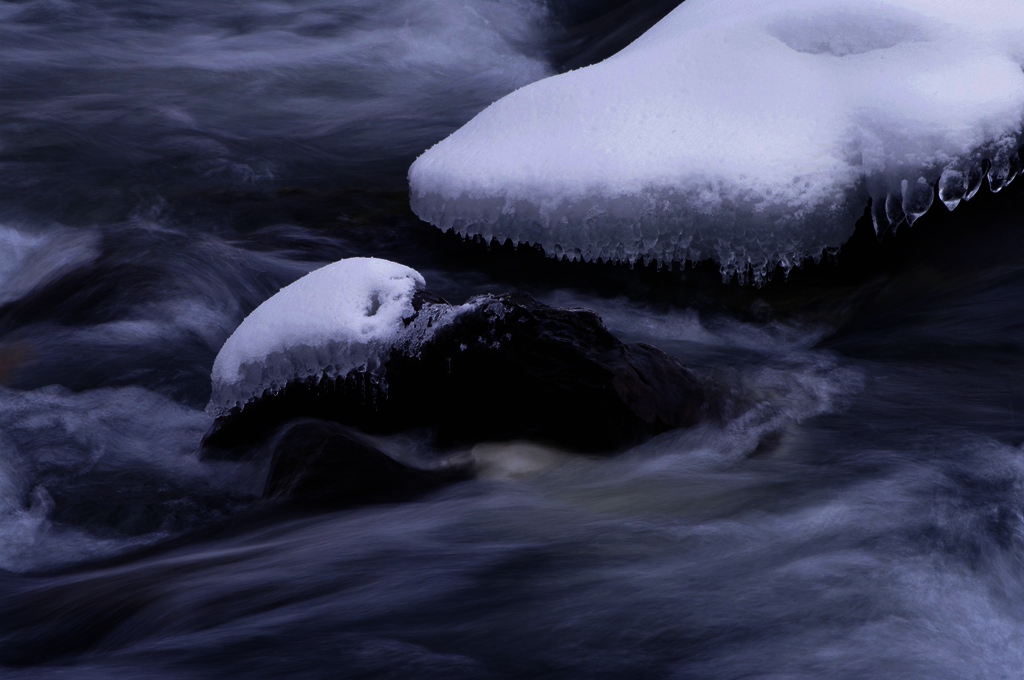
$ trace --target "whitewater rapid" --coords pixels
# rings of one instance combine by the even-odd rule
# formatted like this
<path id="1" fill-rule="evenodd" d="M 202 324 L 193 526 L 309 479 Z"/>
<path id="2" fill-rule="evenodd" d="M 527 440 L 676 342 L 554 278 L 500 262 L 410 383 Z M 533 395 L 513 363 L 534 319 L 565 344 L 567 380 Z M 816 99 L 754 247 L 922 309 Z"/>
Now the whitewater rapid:
<path id="1" fill-rule="evenodd" d="M 878 240 L 868 214 L 854 221 L 855 237 L 836 257 L 758 288 L 723 283 L 716 264 L 674 269 L 556 261 L 530 247 L 468 242 L 419 221 L 409 210 L 405 171 L 415 157 L 496 99 L 536 78 L 605 58 L 673 9 L 665 2 L 457 2 L 225 3 L 30 0 L 0 4 L 0 675 L 12 678 L 419 677 L 1002 678 L 1019 676 L 1024 594 L 1024 387 L 1023 182 L 925 217 Z M 404 501 L 338 509 L 287 507 L 261 500 L 268 460 L 211 461 L 200 456 L 215 357 L 246 316 L 279 290 L 319 267 L 349 257 L 382 257 L 419 271 L 433 291 L 455 305 L 478 294 L 521 290 L 551 305 L 592 309 L 625 342 L 647 342 L 678 358 L 724 396 L 723 418 L 689 430 L 665 433 L 616 457 L 573 454 L 533 442 L 486 442 L 462 452 L 480 462 L 479 477 Z M 430 450 L 430 438 L 414 433 L 396 445 Z"/>

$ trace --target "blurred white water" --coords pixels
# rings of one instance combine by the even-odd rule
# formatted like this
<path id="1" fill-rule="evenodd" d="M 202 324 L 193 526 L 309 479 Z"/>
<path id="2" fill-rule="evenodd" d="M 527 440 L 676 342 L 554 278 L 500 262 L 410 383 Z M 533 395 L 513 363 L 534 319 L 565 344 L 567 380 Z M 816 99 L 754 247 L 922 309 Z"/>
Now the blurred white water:
<path id="1" fill-rule="evenodd" d="M 0 387 L 0 419 L 5 423 L 0 439 L 0 570 L 35 571 L 122 552 L 225 516 L 231 508 L 249 500 L 253 494 L 246 477 L 239 477 L 237 465 L 201 463 L 198 457 L 198 442 L 208 424 L 204 413 L 137 387 L 92 390 L 76 394 L 53 386 L 25 392 Z"/>
<path id="2" fill-rule="evenodd" d="M 155 196 L 216 189 L 261 190 L 290 186 L 402 185 L 408 161 L 497 97 L 551 72 L 541 54 L 547 10 L 536 0 L 405 0 L 394 2 L 229 2 L 203 6 L 181 0 L 148 0 L 122 6 L 105 0 L 0 2 L 0 164 L 6 177 L 0 184 L 0 198 L 77 216 L 83 201 L 94 211 Z"/>

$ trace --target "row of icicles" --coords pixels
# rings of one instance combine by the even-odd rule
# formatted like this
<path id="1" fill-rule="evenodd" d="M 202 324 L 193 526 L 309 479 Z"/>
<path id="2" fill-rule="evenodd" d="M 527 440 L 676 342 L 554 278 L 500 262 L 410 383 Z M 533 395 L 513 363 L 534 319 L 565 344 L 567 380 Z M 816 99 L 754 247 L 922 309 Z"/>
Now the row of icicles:
<path id="1" fill-rule="evenodd" d="M 902 180 L 900 194 L 888 193 L 883 200 L 878 199 L 872 201 L 872 218 L 876 234 L 881 235 L 887 227 L 895 228 L 904 221 L 911 226 L 931 208 L 937 192 L 938 199 L 952 212 L 962 200 L 969 200 L 975 196 L 982 186 L 983 180 L 987 177 L 990 190 L 995 194 L 1012 183 L 1021 171 L 1021 160 L 1017 151 L 1004 149 L 995 154 L 992 160 L 985 159 L 978 163 L 962 160 L 952 163 L 943 170 L 937 182 L 933 184 L 924 177 L 920 177 L 914 182 Z"/>

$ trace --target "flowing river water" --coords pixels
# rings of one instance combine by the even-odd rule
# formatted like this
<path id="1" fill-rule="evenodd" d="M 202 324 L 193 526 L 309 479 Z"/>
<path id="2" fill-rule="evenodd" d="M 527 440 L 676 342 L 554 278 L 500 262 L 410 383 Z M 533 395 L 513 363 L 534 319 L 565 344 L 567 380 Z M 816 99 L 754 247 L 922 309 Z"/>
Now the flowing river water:
<path id="1" fill-rule="evenodd" d="M 713 267 L 669 270 L 558 262 L 529 249 L 466 242 L 417 221 L 408 211 L 404 174 L 412 159 L 496 98 L 523 84 L 612 54 L 671 9 L 673 2 L 486 0 L 229 0 L 211 5 L 187 0 L 0 0 L 0 676 L 12 678 L 344 677 L 349 678 L 1017 678 L 1024 672 L 1024 187 L 981 196 L 952 214 L 933 213 L 878 246 L 864 224 L 838 262 L 799 270 L 760 289 L 722 283 Z M 615 457 L 575 455 L 524 442 L 478 445 L 479 477 L 402 503 L 308 511 L 257 502 L 265 470 L 255 463 L 200 460 L 210 368 L 223 341 L 254 306 L 316 266 L 352 255 L 387 257 L 419 269 L 432 290 L 455 302 L 481 292 L 525 290 L 547 303 L 595 309 L 619 338 L 652 344 L 678 357 L 723 394 L 731 407 L 725 420 L 665 434 Z"/>

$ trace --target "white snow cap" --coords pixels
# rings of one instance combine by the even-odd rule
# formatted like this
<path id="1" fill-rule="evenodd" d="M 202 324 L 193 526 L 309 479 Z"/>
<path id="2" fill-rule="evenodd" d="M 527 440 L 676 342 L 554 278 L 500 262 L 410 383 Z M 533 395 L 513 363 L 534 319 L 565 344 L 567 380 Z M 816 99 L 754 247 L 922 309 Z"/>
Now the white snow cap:
<path id="1" fill-rule="evenodd" d="M 328 265 L 314 271 L 285 287 L 254 310 L 226 341 L 215 360 L 212 372 L 213 391 L 207 410 L 211 415 L 219 416 L 266 393 L 279 391 L 289 381 L 321 376 L 329 378 L 344 377 L 353 369 L 376 370 L 404 329 L 403 319 L 413 316 L 412 296 L 425 285 L 423 277 L 413 269 L 390 261 L 372 258 L 350 258 Z"/>
<path id="2" fill-rule="evenodd" d="M 993 161 L 989 184 L 997 191 L 1017 174 L 1017 144 L 1024 119 L 1024 2 L 1017 0 L 721 0 L 688 0 L 620 53 L 599 64 L 535 82 L 499 100 L 415 161 L 409 172 L 412 206 L 425 221 L 464 234 L 541 244 L 549 254 L 587 259 L 683 261 L 716 258 L 727 276 L 753 270 L 756 279 L 778 263 L 786 266 L 844 244 L 871 196 L 882 219 L 911 222 L 930 207 L 936 181 L 942 176 L 940 197 L 951 208 L 978 189 L 982 158 Z"/>

